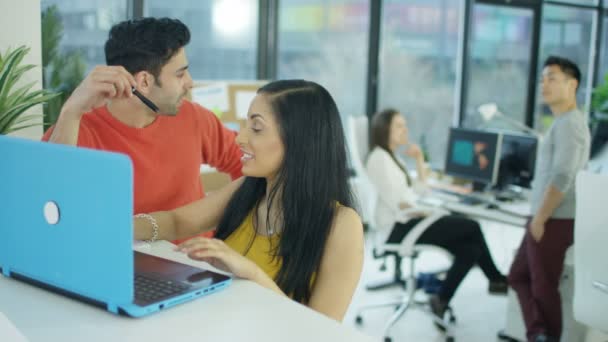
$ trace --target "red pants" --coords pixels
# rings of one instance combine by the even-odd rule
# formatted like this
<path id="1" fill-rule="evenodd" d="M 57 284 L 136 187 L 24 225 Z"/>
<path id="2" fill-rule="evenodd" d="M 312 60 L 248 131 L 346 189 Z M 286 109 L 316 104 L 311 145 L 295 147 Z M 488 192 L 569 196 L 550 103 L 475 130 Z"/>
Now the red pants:
<path id="1" fill-rule="evenodd" d="M 563 267 L 566 250 L 573 244 L 574 219 L 550 219 L 545 225 L 545 232 L 540 242 L 535 241 L 528 229 L 518 251 L 509 273 L 509 284 L 517 293 L 527 332 L 527 337 L 530 341 L 538 334 L 542 333 L 560 340 L 562 331 L 562 321 L 561 298 L 558 289 Z"/>

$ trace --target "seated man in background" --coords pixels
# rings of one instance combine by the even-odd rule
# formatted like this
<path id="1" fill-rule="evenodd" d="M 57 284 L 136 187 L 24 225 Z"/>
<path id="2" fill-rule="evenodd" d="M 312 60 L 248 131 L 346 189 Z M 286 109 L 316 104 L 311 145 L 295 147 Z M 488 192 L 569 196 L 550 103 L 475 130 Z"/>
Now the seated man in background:
<path id="1" fill-rule="evenodd" d="M 123 22 L 112 27 L 105 48 L 107 66 L 97 66 L 82 82 L 65 103 L 55 126 L 47 131 L 42 140 L 58 143 L 123 153 L 130 156 L 134 167 L 134 213 L 141 213 L 175 209 L 202 198 L 204 193 L 200 178 L 200 164 L 208 164 L 223 172 L 229 173 L 233 179 L 241 176 L 241 152 L 235 141 L 235 133 L 226 128 L 211 111 L 184 99 L 193 85 L 184 48 L 190 40 L 190 30 L 179 20 L 164 18 L 145 18 Z M 157 112 L 132 94 L 132 86 L 158 107 Z"/>
<path id="2" fill-rule="evenodd" d="M 573 237 L 575 206 L 575 175 L 584 168 L 589 158 L 590 150 L 590 135 L 585 114 L 578 109 L 576 99 L 576 92 L 580 83 L 581 75 L 579 68 L 571 61 L 558 57 L 550 57 L 545 61 L 542 77 L 542 94 L 544 102 L 549 106 L 555 119 L 541 144 L 530 201 L 532 217 L 528 222 L 528 228 L 511 268 L 509 276 L 509 283 L 517 293 L 527 332 L 527 340 L 538 342 L 559 341 L 562 333 L 562 319 L 561 300 L 558 288 L 566 251 L 573 244 Z"/>

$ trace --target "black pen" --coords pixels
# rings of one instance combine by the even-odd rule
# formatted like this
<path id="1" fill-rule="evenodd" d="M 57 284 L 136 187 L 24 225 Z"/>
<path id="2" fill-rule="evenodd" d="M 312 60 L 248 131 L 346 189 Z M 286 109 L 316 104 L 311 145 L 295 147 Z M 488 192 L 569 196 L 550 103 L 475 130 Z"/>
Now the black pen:
<path id="1" fill-rule="evenodd" d="M 154 112 L 157 113 L 159 112 L 159 108 L 150 100 L 143 95 L 134 87 L 132 87 L 132 93 L 136 96 L 148 107 Z"/>

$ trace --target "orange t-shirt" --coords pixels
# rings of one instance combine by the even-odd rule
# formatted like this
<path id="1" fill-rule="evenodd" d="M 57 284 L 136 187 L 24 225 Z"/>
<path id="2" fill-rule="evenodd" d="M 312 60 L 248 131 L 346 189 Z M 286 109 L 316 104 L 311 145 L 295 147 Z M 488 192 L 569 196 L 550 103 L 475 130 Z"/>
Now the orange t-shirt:
<path id="1" fill-rule="evenodd" d="M 203 197 L 204 193 L 200 179 L 200 164 L 209 164 L 222 172 L 229 173 L 233 179 L 240 178 L 242 165 L 240 159 L 241 155 L 240 150 L 235 141 L 235 132 L 227 129 L 212 112 L 195 103 L 184 101 L 176 116 L 158 116 L 153 123 L 144 128 L 130 127 L 113 117 L 105 106 L 96 109 L 82 117 L 78 139 L 78 146 L 123 153 L 132 159 L 134 171 L 134 214 L 158 211 L 171 210 L 190 203 Z M 52 127 L 43 136 L 42 141 L 48 141 L 52 133 Z"/>

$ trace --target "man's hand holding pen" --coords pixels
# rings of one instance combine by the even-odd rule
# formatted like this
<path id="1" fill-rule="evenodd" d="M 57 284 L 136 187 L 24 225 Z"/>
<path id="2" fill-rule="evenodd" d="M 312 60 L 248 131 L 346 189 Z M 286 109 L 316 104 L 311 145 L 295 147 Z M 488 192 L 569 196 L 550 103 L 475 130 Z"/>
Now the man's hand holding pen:
<path id="1" fill-rule="evenodd" d="M 132 89 L 137 85 L 133 76 L 122 66 L 96 66 L 73 92 L 66 102 L 62 110 L 65 114 L 78 119 L 83 115 L 93 109 L 101 106 L 111 99 L 132 97 L 133 93 Z"/>

